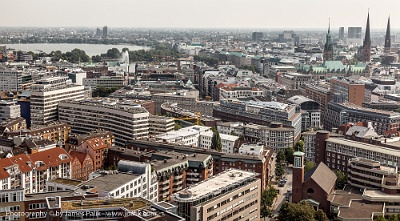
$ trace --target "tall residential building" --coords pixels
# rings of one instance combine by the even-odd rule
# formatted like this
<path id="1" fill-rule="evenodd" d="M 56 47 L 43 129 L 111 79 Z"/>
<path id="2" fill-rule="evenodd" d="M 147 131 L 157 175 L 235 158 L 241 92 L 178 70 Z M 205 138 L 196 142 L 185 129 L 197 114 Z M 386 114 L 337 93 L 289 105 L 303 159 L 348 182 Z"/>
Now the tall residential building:
<path id="1" fill-rule="evenodd" d="M 340 39 L 344 39 L 345 33 L 345 28 L 343 27 L 339 27 L 339 37 Z"/>
<path id="2" fill-rule="evenodd" d="M 150 115 L 149 118 L 149 134 L 154 135 L 166 133 L 170 131 L 174 130 L 175 123 L 174 118 L 170 117 L 160 116 L 154 115 Z"/>
<path id="3" fill-rule="evenodd" d="M 104 35 L 101 37 L 106 38 L 108 37 L 108 30 L 107 26 L 105 26 L 103 27 L 103 31 L 102 35 Z"/>
<path id="4" fill-rule="evenodd" d="M 330 23 L 329 26 L 328 31 L 326 35 L 326 40 L 324 48 L 323 57 L 324 61 L 332 61 L 333 59 L 333 48 L 331 36 L 330 29 Z"/>
<path id="5" fill-rule="evenodd" d="M 361 57 L 363 62 L 370 62 L 371 58 L 371 43 L 370 28 L 369 11 L 368 14 L 366 28 L 365 36 L 361 50 Z"/>
<path id="6" fill-rule="evenodd" d="M 390 53 L 391 49 L 391 41 L 390 22 L 390 18 L 389 16 L 388 20 L 386 32 L 385 39 L 384 52 L 386 53 Z"/>
<path id="7" fill-rule="evenodd" d="M 115 137 L 115 143 L 120 146 L 124 146 L 128 140 L 147 138 L 149 131 L 149 112 L 141 106 L 128 101 L 122 101 L 110 99 L 86 99 L 79 101 L 64 101 L 59 104 L 59 121 L 66 122 L 71 126 L 73 133 L 82 134 L 88 133 L 97 129 L 101 129 L 109 131 L 113 133 Z"/>
<path id="8" fill-rule="evenodd" d="M 0 100 L 0 120 L 3 121 L 7 120 L 8 119 L 14 119 L 20 117 L 20 105 L 15 101 Z"/>
<path id="9" fill-rule="evenodd" d="M 58 110 L 57 112 L 58 105 L 61 101 L 72 100 L 83 100 L 85 95 L 84 86 L 74 85 L 71 80 L 67 77 L 50 77 L 52 78 L 47 78 L 36 81 L 36 83 L 31 86 L 31 96 L 30 98 L 31 102 L 30 106 L 31 114 L 31 125 L 45 125 L 51 122 L 58 120 Z"/>
<path id="10" fill-rule="evenodd" d="M 260 179 L 256 178 L 256 173 L 249 172 L 236 169 L 230 169 L 204 181 L 173 194 L 173 201 L 178 207 L 178 215 L 183 217 L 188 221 L 192 221 L 205 220 L 209 221 L 218 220 L 252 220 L 256 221 L 260 220 L 260 204 L 261 188 L 258 187 L 261 185 Z"/>

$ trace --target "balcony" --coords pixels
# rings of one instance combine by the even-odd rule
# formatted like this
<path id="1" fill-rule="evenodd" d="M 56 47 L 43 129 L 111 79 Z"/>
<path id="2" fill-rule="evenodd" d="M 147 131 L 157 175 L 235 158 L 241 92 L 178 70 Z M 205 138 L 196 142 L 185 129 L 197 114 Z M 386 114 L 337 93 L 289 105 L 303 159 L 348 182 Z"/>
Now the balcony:
<path id="1" fill-rule="evenodd" d="M 183 176 L 181 175 L 176 175 L 175 177 L 174 175 L 174 180 L 178 180 L 182 179 Z"/>

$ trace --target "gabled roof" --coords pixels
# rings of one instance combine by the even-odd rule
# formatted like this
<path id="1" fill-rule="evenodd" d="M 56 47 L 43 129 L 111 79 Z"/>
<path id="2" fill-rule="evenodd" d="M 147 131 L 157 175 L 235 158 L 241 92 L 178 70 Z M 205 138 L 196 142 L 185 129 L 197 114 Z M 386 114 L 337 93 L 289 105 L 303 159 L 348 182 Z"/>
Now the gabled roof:
<path id="1" fill-rule="evenodd" d="M 67 163 L 72 161 L 71 157 L 63 148 L 57 147 L 51 149 L 29 155 L 25 154 L 20 154 L 13 157 L 9 158 L 0 159 L 0 179 L 4 179 L 10 177 L 10 174 L 6 171 L 7 167 L 17 166 L 22 173 L 28 172 L 33 170 L 31 169 L 44 170 L 48 168 L 48 167 L 52 167 L 60 165 L 62 163 Z M 35 164 L 36 162 L 40 162 L 40 164 Z"/>
<path id="2" fill-rule="evenodd" d="M 319 185 L 322 190 L 327 194 L 329 194 L 334 187 L 337 178 L 335 173 L 328 168 L 325 164 L 321 162 L 316 166 L 310 170 L 306 172 L 304 179 L 305 182 L 310 179 L 314 180 L 315 183 Z"/>
<path id="3" fill-rule="evenodd" d="M 73 159 L 76 158 L 78 159 L 81 164 L 84 162 L 87 157 L 87 156 L 91 157 L 86 153 L 75 151 L 70 151 L 69 155 L 70 153 L 70 155 Z"/>

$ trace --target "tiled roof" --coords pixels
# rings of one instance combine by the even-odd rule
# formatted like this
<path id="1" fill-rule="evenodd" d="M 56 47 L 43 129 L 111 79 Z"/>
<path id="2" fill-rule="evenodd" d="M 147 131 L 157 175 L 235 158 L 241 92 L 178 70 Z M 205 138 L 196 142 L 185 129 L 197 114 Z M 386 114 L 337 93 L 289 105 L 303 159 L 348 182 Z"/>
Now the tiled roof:
<path id="1" fill-rule="evenodd" d="M 70 153 L 70 155 L 73 159 L 76 158 L 80 161 L 81 165 L 85 160 L 87 156 L 91 157 L 86 153 L 75 151 L 70 151 L 69 155 Z"/>
<path id="2" fill-rule="evenodd" d="M 98 150 L 108 148 L 108 145 L 101 139 L 97 138 L 93 138 L 91 139 L 90 139 L 86 141 L 88 145 L 89 146 L 94 150 Z"/>
<path id="3" fill-rule="evenodd" d="M 324 163 L 319 163 L 319 164 L 310 170 L 305 174 L 304 180 L 307 181 L 308 179 L 312 179 L 321 187 L 319 188 L 323 189 L 328 195 L 334 186 L 337 178 L 334 172 L 329 169 Z"/>
<path id="4" fill-rule="evenodd" d="M 57 166 L 63 163 L 71 162 L 72 158 L 63 148 L 57 147 L 51 149 L 36 153 L 28 155 L 26 154 L 22 154 L 9 158 L 0 159 L 0 179 L 8 178 L 10 176 L 6 169 L 8 167 L 12 166 L 17 165 L 19 169 L 22 173 L 30 172 L 34 167 L 38 170 L 42 170 L 46 169 L 51 166 Z M 41 166 L 34 164 L 37 162 L 42 162 Z"/>

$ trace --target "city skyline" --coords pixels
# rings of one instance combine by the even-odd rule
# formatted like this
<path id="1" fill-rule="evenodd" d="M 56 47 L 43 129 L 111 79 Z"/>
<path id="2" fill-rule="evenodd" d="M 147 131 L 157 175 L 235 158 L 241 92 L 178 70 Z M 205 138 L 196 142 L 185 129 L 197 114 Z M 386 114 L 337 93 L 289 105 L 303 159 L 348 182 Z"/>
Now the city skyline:
<path id="1" fill-rule="evenodd" d="M 314 28 L 318 29 L 328 27 L 328 21 L 330 17 L 331 28 L 355 26 L 365 27 L 368 9 L 370 13 L 372 29 L 385 29 L 388 16 L 391 17 L 393 30 L 400 28 L 400 16 L 395 10 L 400 7 L 400 2 L 393 0 L 382 2 L 369 0 L 365 1 L 359 0 L 350 1 L 339 0 L 322 3 L 316 0 L 302 1 L 283 0 L 279 1 L 266 1 L 252 0 L 244 2 L 237 0 L 227 1 L 223 0 L 215 2 L 208 0 L 189 2 L 181 0 L 173 0 L 166 3 L 160 0 L 136 1 L 121 0 L 117 3 L 103 0 L 97 1 L 60 0 L 56 6 L 53 1 L 44 0 L 39 3 L 33 1 L 21 0 L 19 1 L 8 1 L 2 4 L 8 10 L 4 10 L 3 14 L 6 19 L 0 20 L 0 27 L 99 27 L 105 25 L 112 27 L 143 28 L 225 28 L 268 29 L 303 28 L 308 29 Z M 14 14 L 18 8 L 18 17 Z"/>

